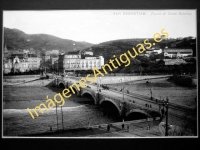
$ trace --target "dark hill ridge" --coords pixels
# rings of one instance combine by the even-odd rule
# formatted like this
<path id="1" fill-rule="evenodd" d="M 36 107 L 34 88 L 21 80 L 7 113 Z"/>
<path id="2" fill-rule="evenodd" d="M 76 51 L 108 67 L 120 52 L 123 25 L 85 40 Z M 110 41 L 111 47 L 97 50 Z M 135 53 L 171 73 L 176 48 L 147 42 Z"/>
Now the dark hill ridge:
<path id="1" fill-rule="evenodd" d="M 108 62 L 113 56 L 114 55 L 118 56 L 125 52 L 132 49 L 134 47 L 137 51 L 136 45 L 140 43 L 143 43 L 146 38 L 137 38 L 133 39 L 124 39 L 109 41 L 101 43 L 97 45 L 93 45 L 92 47 L 84 49 L 83 51 L 91 49 L 94 53 L 94 55 L 100 55 L 104 56 L 105 60 L 105 62 Z M 193 39 L 186 37 L 180 40 L 175 39 L 171 39 L 171 38 L 166 40 L 166 39 L 159 43 L 156 43 L 156 48 L 160 48 L 164 49 L 167 45 L 168 48 L 189 48 L 193 49 L 194 55 L 195 57 L 196 55 L 196 39 Z M 149 40 L 149 42 L 153 43 L 154 42 L 153 38 L 148 38 Z"/>
<path id="2" fill-rule="evenodd" d="M 89 48 L 84 49 L 83 51 L 90 49 L 94 52 L 94 55 L 100 55 L 104 56 L 105 60 L 105 62 L 108 62 L 110 58 L 114 57 L 112 56 L 114 55 L 119 56 L 123 53 L 127 52 L 128 50 L 132 50 L 133 46 L 137 51 L 137 49 L 136 45 L 142 43 L 140 44 L 144 44 L 144 40 L 147 38 L 137 38 L 135 39 L 124 39 L 109 41 L 101 43 L 97 45 L 95 45 Z M 163 42 L 159 43 L 157 43 L 156 47 L 159 48 L 163 48 L 168 45 L 166 44 L 170 41 L 170 42 L 175 40 L 163 40 Z M 152 38 L 150 39 L 149 37 L 149 41 L 152 43 L 153 43 L 153 39 Z"/>
<path id="3" fill-rule="evenodd" d="M 66 52 L 76 50 L 83 50 L 81 51 L 89 50 L 91 49 L 94 53 L 94 55 L 100 56 L 98 55 L 104 56 L 106 62 L 115 55 L 118 56 L 125 52 L 127 52 L 127 50 L 131 50 L 134 46 L 137 50 L 136 45 L 140 43 L 143 43 L 146 38 L 123 39 L 108 41 L 95 45 L 82 41 L 75 41 L 59 38 L 51 35 L 43 34 L 27 34 L 22 31 L 15 29 L 4 28 L 4 39 L 7 46 L 8 50 L 19 49 L 26 49 L 33 48 L 33 49 L 41 51 L 42 49 L 46 50 L 50 50 L 57 49 L 61 51 Z M 196 56 L 196 39 L 188 38 L 190 37 L 186 37 L 182 39 L 168 39 L 156 44 L 156 47 L 161 48 L 163 48 L 167 46 L 169 48 L 192 48 L 194 53 L 194 56 Z M 148 38 L 151 43 L 153 43 L 153 39 L 152 38 Z"/>
<path id="4" fill-rule="evenodd" d="M 89 47 L 93 45 L 93 44 L 85 42 L 78 42 L 71 40 L 59 38 L 58 37 L 46 34 L 27 34 L 20 30 L 16 29 L 12 29 L 6 28 L 4 26 L 4 42 L 6 43 L 8 50 L 28 49 L 32 48 L 39 51 L 43 49 L 46 50 L 52 50 L 56 49 L 60 51 L 66 52 L 74 50 L 81 50 Z"/>

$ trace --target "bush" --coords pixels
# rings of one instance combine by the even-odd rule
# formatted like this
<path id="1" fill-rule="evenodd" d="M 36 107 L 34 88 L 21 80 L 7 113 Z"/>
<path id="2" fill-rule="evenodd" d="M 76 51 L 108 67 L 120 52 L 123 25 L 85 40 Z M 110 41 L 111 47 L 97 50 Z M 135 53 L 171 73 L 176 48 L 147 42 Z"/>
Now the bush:
<path id="1" fill-rule="evenodd" d="M 188 76 L 186 76 L 174 75 L 172 79 L 176 82 L 174 83 L 180 84 L 178 85 L 188 86 L 192 86 L 192 78 Z"/>

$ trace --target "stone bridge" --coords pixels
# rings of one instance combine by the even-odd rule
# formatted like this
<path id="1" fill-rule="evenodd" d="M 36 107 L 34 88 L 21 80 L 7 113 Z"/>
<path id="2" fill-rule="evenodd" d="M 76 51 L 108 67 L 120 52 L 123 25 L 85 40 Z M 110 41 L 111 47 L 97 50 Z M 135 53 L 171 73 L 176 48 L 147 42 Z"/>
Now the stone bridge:
<path id="1" fill-rule="evenodd" d="M 123 93 L 118 91 L 112 90 L 99 89 L 96 83 L 92 84 L 85 88 L 80 88 L 80 92 L 77 88 L 73 87 L 74 91 L 75 91 L 77 96 L 83 97 L 86 96 L 93 100 L 95 105 L 102 105 L 106 106 L 107 105 L 111 106 L 117 111 L 119 116 L 126 117 L 139 113 L 143 115 L 147 118 L 151 117 L 153 118 L 161 116 L 162 110 L 166 111 L 165 110 L 166 108 L 164 107 L 163 102 L 154 98 L 141 95 L 137 94 L 131 94 Z M 169 114 L 176 117 L 186 116 L 195 113 L 191 109 L 186 107 L 170 103 L 169 104 Z M 55 84 L 60 87 L 67 88 L 74 83 L 78 83 L 78 82 L 77 78 L 65 78 L 61 79 L 62 78 L 55 80 Z"/>

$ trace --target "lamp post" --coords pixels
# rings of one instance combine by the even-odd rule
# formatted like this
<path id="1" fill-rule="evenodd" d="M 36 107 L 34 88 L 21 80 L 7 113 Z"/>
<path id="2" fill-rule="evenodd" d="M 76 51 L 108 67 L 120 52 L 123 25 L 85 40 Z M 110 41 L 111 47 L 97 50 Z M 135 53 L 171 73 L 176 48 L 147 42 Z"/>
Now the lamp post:
<path id="1" fill-rule="evenodd" d="M 98 88 L 99 86 L 98 91 L 98 101 L 99 99 L 99 92 L 101 92 L 101 86 L 100 88 L 101 84 L 101 77 L 99 77 L 99 83 Z"/>
<path id="2" fill-rule="evenodd" d="M 125 104 L 124 95 L 124 85 L 125 77 L 122 77 L 124 78 L 120 80 L 123 82 L 123 88 L 122 86 L 123 90 L 123 103 L 122 101 L 123 105 L 123 108 Z M 123 115 L 122 120 L 124 125 L 124 109 L 122 113 L 123 113 L 122 117 Z"/>
<path id="3" fill-rule="evenodd" d="M 123 89 L 122 93 L 123 91 L 123 103 L 124 101 L 124 85 L 125 77 L 123 77 L 123 80 L 121 77 L 121 82 L 123 82 L 122 89 Z"/>
<path id="4" fill-rule="evenodd" d="M 57 102 L 56 104 L 56 114 L 57 126 L 57 131 L 58 129 L 58 121 L 57 108 Z"/>
<path id="5" fill-rule="evenodd" d="M 62 128 L 64 131 L 63 119 L 63 114 L 62 107 L 61 105 L 61 109 L 62 121 Z"/>
<path id="6" fill-rule="evenodd" d="M 101 89 L 101 77 L 99 77 L 99 89 Z"/>

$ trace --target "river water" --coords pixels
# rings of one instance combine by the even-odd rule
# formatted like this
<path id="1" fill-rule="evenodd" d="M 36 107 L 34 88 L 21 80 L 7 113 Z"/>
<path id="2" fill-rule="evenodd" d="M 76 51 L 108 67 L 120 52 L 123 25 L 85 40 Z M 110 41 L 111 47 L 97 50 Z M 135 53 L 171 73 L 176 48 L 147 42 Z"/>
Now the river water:
<path id="1" fill-rule="evenodd" d="M 57 88 L 39 87 L 19 87 L 15 88 L 7 87 L 4 88 L 3 115 L 3 136 L 15 136 L 23 134 L 29 134 L 49 131 L 51 126 L 53 130 L 62 129 L 62 122 L 61 107 L 57 107 L 57 116 L 56 114 L 56 107 L 52 108 L 48 110 L 43 110 L 45 111 L 33 120 L 26 109 L 29 108 L 31 109 L 41 104 L 42 103 L 47 104 L 45 98 L 47 94 L 48 97 L 53 99 L 53 96 L 62 90 Z M 65 99 L 65 104 L 62 108 L 63 116 L 63 123 L 64 129 L 77 128 L 90 125 L 95 125 L 114 122 L 121 121 L 119 117 L 109 116 L 104 114 L 102 110 L 97 106 L 93 104 L 95 103 L 87 98 L 81 98 L 74 95 L 68 99 Z M 58 115 L 58 127 L 57 124 L 57 117 Z"/>
<path id="2" fill-rule="evenodd" d="M 53 130 L 62 129 L 62 122 L 61 107 L 57 107 L 57 114 L 56 111 L 56 107 L 46 110 L 43 111 L 45 112 L 34 119 L 33 120 L 25 108 L 33 108 L 38 105 L 42 103 L 46 104 L 46 94 L 48 97 L 53 99 L 54 95 L 62 90 L 58 88 L 48 87 L 4 87 L 3 92 L 3 136 L 15 136 L 23 134 L 27 134 L 43 132 L 49 131 L 51 126 Z M 62 108 L 63 116 L 63 125 L 64 129 L 76 128 L 91 125 L 96 125 L 100 124 L 116 122 L 121 121 L 121 118 L 117 116 L 110 116 L 104 114 L 101 107 L 94 105 L 94 102 L 86 98 L 81 98 L 74 95 L 68 99 L 65 99 L 65 104 Z M 125 89 L 130 91 L 149 96 L 150 94 L 150 88 L 152 88 L 152 92 L 153 96 L 164 98 L 168 96 L 171 102 L 190 107 L 195 107 L 195 103 L 194 98 L 197 94 L 196 88 L 191 88 L 181 87 L 174 84 L 163 79 L 157 80 L 151 80 L 147 85 L 145 81 L 135 82 L 130 82 L 125 84 Z M 122 84 L 115 84 L 114 86 L 120 89 L 122 86 Z M 57 115 L 58 117 L 58 127 L 57 124 Z"/>

